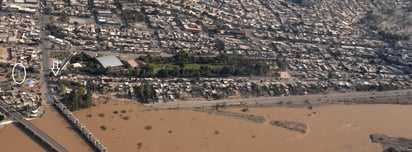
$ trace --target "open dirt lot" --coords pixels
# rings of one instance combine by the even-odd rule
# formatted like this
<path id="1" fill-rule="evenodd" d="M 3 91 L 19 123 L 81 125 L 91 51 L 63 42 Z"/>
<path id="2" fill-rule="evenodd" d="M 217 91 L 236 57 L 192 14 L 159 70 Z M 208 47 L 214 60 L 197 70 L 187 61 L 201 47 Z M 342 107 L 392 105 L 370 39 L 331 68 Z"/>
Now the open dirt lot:
<path id="1" fill-rule="evenodd" d="M 8 57 L 8 53 L 6 48 L 0 47 L 0 62 L 2 62 L 6 61 Z"/>
<path id="2" fill-rule="evenodd" d="M 0 82 L 5 81 L 7 79 L 3 76 L 0 76 Z"/>
<path id="3" fill-rule="evenodd" d="M 126 61 L 133 67 L 138 67 L 138 63 L 133 59 L 131 60 Z"/>

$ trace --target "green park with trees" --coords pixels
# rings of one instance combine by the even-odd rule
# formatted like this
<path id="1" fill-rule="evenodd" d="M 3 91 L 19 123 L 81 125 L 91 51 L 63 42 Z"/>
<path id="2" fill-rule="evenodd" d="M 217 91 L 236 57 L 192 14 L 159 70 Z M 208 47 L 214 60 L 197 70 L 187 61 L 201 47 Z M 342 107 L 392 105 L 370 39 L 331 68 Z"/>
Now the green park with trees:
<path id="1" fill-rule="evenodd" d="M 125 61 L 123 61 L 123 68 L 105 68 L 101 66 L 97 60 L 83 53 L 81 53 L 73 57 L 71 61 L 72 63 L 79 62 L 86 65 L 80 68 L 76 68 L 75 71 L 94 75 L 123 76 L 146 77 L 156 77 L 160 78 L 179 77 L 184 77 L 188 78 L 195 77 L 219 77 L 242 76 L 267 76 L 270 71 L 270 67 L 277 64 L 286 65 L 281 62 L 286 62 L 283 58 L 279 58 L 279 61 L 267 59 L 260 59 L 242 56 L 240 55 L 228 55 L 222 54 L 215 57 L 205 57 L 192 55 L 186 51 L 181 51 L 171 57 L 164 57 L 148 55 L 137 58 L 138 63 L 143 63 L 138 67 L 132 67 Z"/>

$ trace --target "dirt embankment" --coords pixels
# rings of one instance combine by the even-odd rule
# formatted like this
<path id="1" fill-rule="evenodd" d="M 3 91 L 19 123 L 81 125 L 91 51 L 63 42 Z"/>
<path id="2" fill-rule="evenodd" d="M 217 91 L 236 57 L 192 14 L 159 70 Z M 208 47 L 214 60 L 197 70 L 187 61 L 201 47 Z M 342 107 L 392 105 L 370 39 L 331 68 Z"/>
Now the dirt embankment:
<path id="1" fill-rule="evenodd" d="M 412 104 L 412 89 L 406 89 L 404 90 L 396 90 L 376 92 L 349 92 L 343 93 L 315 94 L 296 96 L 288 96 L 266 97 L 259 97 L 236 99 L 231 99 L 217 100 L 205 102 L 195 101 L 190 101 L 168 102 L 160 104 L 145 104 L 148 106 L 153 108 L 162 109 L 188 109 L 192 108 L 215 107 L 237 107 L 241 106 L 254 107 L 305 107 L 309 109 L 316 107 L 324 106 L 334 104 L 403 104 L 408 105 Z"/>
<path id="2" fill-rule="evenodd" d="M 244 114 L 232 112 L 226 111 L 215 110 L 207 109 L 195 109 L 194 111 L 202 112 L 206 112 L 210 114 L 225 116 L 230 117 L 237 119 L 240 119 L 257 123 L 263 123 L 265 122 L 265 118 L 261 116 L 249 114 Z"/>
<path id="3" fill-rule="evenodd" d="M 296 131 L 303 133 L 306 133 L 307 129 L 308 128 L 306 124 L 300 122 L 284 121 L 274 121 L 276 120 L 272 121 L 271 120 L 270 124 L 276 126 L 284 128 L 291 130 Z"/>
<path id="4" fill-rule="evenodd" d="M 370 138 L 373 143 L 378 143 L 382 144 L 383 150 L 385 152 L 407 152 L 412 151 L 412 139 L 409 139 L 401 137 L 391 137 L 386 135 L 380 134 L 376 134 L 376 133 L 370 135 Z"/>
<path id="5" fill-rule="evenodd" d="M 210 113 L 209 114 L 224 116 L 233 118 L 238 119 L 240 119 L 253 122 L 262 124 L 263 123 L 266 121 L 264 117 L 262 116 L 250 114 L 245 114 L 227 111 L 224 111 L 213 109 L 197 108 L 199 109 L 194 109 L 194 111 Z M 302 133 L 306 133 L 308 126 L 305 124 L 300 122 L 286 121 L 280 121 L 272 120 L 274 121 L 270 121 L 270 123 L 271 125 L 279 127 L 284 128 Z M 244 111 L 244 109 L 241 110 Z"/>
<path id="6" fill-rule="evenodd" d="M 348 100 L 342 100 L 341 102 L 345 104 L 396 104 L 407 105 L 411 105 L 412 103 L 412 94 L 410 93 L 407 94 L 409 95 L 402 95 L 387 97 L 375 97 L 363 98 Z"/>

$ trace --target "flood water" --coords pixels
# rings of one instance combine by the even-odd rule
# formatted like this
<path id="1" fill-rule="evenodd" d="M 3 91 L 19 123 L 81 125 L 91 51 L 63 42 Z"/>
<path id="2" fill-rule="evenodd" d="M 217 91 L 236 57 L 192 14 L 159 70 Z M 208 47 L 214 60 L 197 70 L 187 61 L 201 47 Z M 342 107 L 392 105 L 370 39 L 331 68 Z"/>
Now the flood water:
<path id="1" fill-rule="evenodd" d="M 147 111 L 147 108 L 128 102 L 117 101 L 104 104 L 100 104 L 96 107 L 75 112 L 80 119 L 102 142 L 109 150 L 120 151 L 228 151 L 238 152 L 243 151 L 340 151 L 382 151 L 380 144 L 372 144 L 368 136 L 373 133 L 379 133 L 396 136 L 412 138 L 412 106 L 398 105 L 333 105 L 315 108 L 311 110 L 303 108 L 286 108 L 282 107 L 270 108 L 251 108 L 247 113 L 259 115 L 266 117 L 266 123 L 261 124 L 220 116 L 210 115 L 206 113 L 195 112 L 190 110 L 153 110 Z M 309 126 L 308 133 L 304 134 L 269 125 L 270 120 L 283 120 L 303 122 Z M 240 108 L 231 108 L 226 111 L 240 112 Z M 145 129 L 149 124 L 153 129 Z M 103 124 L 107 130 L 100 129 Z M 125 115 L 130 119 L 124 120 Z M 99 116 L 102 112 L 105 116 Z"/>
<path id="2" fill-rule="evenodd" d="M 69 151 L 77 151 L 81 152 L 88 151 L 92 151 L 92 148 L 88 144 L 72 127 L 57 111 L 54 107 L 50 107 L 46 109 L 44 117 L 39 119 L 31 120 L 32 123 L 49 136 L 64 147 Z M 30 132 L 25 133 L 17 124 L 8 124 L 1 127 L 0 125 L 0 143 L 1 151 L 10 152 L 14 151 L 19 152 L 23 151 L 38 152 L 50 151 L 44 143 L 37 141 L 39 139 L 33 136 L 32 137 Z"/>
<path id="3" fill-rule="evenodd" d="M 137 151 L 154 152 L 163 151 L 190 152 L 195 151 L 200 152 L 213 151 L 240 152 L 259 151 L 263 152 L 286 151 L 328 152 L 333 151 L 343 152 L 350 151 L 369 152 L 382 151 L 380 144 L 372 144 L 368 136 L 373 133 L 380 133 L 392 136 L 412 138 L 412 106 L 404 105 L 332 105 L 320 107 L 315 107 L 311 110 L 303 108 L 272 107 L 268 108 L 250 108 L 247 113 L 266 117 L 266 122 L 262 124 L 255 123 L 223 116 L 218 116 L 190 110 L 154 110 L 128 101 L 109 101 L 107 104 L 99 103 L 94 107 L 74 112 L 74 113 L 110 151 Z M 91 150 L 81 137 L 71 129 L 68 124 L 55 113 L 49 110 L 44 118 L 32 121 L 39 127 L 64 146 L 71 151 L 87 151 Z M 39 145 L 13 125 L 6 125 L 0 132 L 0 145 L 4 151 L 45 151 Z M 270 125 L 270 120 L 284 120 L 302 122 L 308 125 L 308 131 L 304 134 Z M 242 113 L 240 108 L 230 108 L 223 110 Z"/>

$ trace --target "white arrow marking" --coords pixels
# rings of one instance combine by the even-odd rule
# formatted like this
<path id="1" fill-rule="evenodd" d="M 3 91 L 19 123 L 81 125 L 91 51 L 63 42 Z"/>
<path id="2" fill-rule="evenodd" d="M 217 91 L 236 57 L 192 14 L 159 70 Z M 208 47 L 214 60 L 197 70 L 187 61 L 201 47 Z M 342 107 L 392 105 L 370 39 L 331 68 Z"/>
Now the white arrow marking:
<path id="1" fill-rule="evenodd" d="M 55 77 L 56 76 L 57 76 L 60 70 L 58 61 L 56 60 L 54 60 L 53 63 L 53 65 L 51 69 Z"/>

